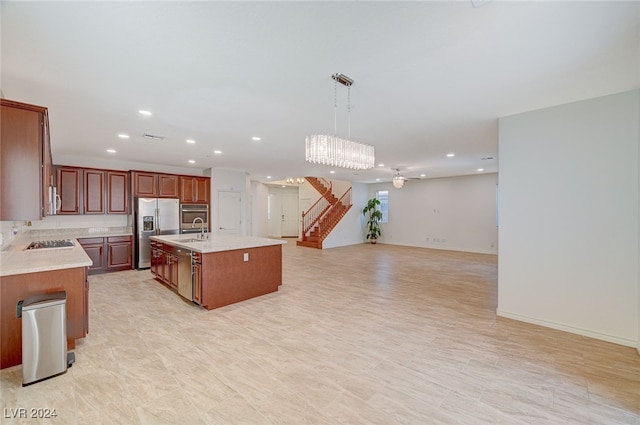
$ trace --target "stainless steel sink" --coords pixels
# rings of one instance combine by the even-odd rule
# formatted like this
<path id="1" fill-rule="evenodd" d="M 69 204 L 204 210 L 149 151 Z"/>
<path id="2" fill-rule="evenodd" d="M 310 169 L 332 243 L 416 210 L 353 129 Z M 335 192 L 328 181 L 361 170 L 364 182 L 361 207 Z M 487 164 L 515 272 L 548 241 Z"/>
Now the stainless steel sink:
<path id="1" fill-rule="evenodd" d="M 190 238 L 192 239 L 180 239 L 175 242 L 183 243 L 187 243 L 202 242 L 206 242 L 206 240 L 200 239 Z"/>

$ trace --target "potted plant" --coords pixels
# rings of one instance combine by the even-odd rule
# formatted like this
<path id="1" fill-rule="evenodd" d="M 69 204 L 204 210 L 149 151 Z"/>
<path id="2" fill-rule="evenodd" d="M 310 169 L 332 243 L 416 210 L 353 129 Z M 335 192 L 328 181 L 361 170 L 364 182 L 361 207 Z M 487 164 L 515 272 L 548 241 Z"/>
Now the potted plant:
<path id="1" fill-rule="evenodd" d="M 366 239 L 369 239 L 374 245 L 377 241 L 377 238 L 381 235 L 380 222 L 382 219 L 382 212 L 377 208 L 380 206 L 380 202 L 377 198 L 373 198 L 368 201 L 366 206 L 362 210 L 364 216 L 368 217 L 367 222 L 367 230 Z"/>

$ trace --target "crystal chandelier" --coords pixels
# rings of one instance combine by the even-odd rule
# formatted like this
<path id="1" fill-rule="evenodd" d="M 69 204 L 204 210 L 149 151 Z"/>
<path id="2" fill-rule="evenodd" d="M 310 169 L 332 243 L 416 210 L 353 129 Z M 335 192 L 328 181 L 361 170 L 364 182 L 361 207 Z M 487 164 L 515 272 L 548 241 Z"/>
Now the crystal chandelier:
<path id="1" fill-rule="evenodd" d="M 326 165 L 359 170 L 366 169 L 374 167 L 375 162 L 374 153 L 374 147 L 370 145 L 360 143 L 350 140 L 350 87 L 353 83 L 353 80 L 343 74 L 338 73 L 331 75 L 334 80 L 334 109 L 335 133 L 337 133 L 337 82 L 345 85 L 348 89 L 348 93 L 349 139 L 343 139 L 336 136 L 326 135 L 312 135 L 306 137 L 306 161 Z"/>
<path id="2" fill-rule="evenodd" d="M 392 180 L 393 187 L 399 189 L 403 187 L 405 182 L 405 178 L 403 176 L 402 177 L 398 171 L 394 176 Z"/>

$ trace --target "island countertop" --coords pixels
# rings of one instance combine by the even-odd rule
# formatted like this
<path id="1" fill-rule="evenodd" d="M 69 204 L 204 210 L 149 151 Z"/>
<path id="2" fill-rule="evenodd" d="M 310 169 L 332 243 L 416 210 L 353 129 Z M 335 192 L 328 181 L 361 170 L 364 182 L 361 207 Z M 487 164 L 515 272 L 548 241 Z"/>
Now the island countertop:
<path id="1" fill-rule="evenodd" d="M 195 234 L 181 234 L 179 235 L 165 235 L 151 236 L 150 239 L 188 249 L 196 252 L 205 253 L 219 252 L 244 249 L 286 244 L 287 242 L 283 240 L 248 236 L 211 234 L 207 240 L 196 240 Z"/>

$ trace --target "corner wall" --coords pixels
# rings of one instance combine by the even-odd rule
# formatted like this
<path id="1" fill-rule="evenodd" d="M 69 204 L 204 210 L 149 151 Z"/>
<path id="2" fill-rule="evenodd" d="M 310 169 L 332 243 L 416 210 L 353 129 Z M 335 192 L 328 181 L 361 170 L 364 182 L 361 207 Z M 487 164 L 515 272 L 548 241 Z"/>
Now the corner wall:
<path id="1" fill-rule="evenodd" d="M 507 117 L 499 119 L 499 156 L 500 160 L 499 193 L 500 226 L 499 247 L 498 315 L 567 331 L 633 347 L 640 345 L 639 213 L 639 177 L 640 89 Z"/>
<path id="2" fill-rule="evenodd" d="M 496 226 L 496 195 L 497 173 L 488 173 L 475 175 L 407 181 L 402 189 L 395 189 L 391 183 L 370 184 L 367 199 L 375 197 L 377 190 L 389 190 L 389 222 L 381 224 L 382 234 L 377 243 L 380 243 L 471 252 L 497 254 L 498 230 Z M 364 238 L 364 223 L 360 228 Z M 365 205 L 359 205 L 360 210 Z"/>

